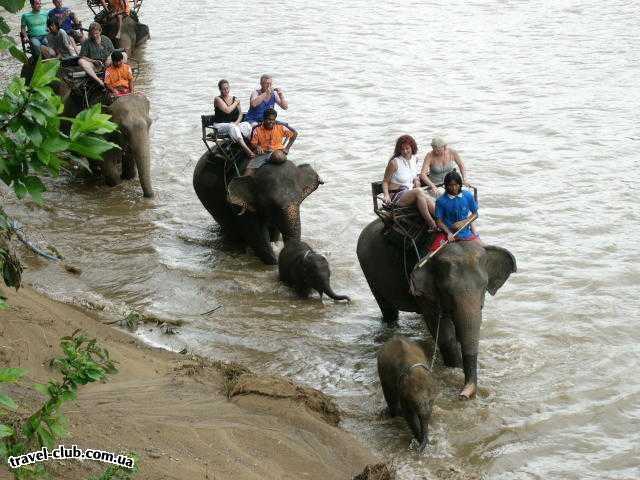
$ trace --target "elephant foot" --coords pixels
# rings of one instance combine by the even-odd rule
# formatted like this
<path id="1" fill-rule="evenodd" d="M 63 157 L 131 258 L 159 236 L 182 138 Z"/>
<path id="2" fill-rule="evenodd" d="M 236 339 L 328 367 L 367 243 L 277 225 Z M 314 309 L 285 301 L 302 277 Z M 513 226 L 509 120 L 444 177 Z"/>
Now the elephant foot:
<path id="1" fill-rule="evenodd" d="M 461 400 L 469 400 L 475 398 L 477 391 L 477 385 L 473 383 L 469 383 L 464 386 L 464 387 L 459 394 L 458 398 Z"/>

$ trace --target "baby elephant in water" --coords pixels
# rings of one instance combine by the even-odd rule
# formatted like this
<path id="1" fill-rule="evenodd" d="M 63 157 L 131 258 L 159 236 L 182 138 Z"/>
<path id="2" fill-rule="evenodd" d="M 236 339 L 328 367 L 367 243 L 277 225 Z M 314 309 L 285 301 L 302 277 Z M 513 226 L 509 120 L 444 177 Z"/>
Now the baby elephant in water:
<path id="1" fill-rule="evenodd" d="M 326 294 L 334 300 L 351 300 L 347 295 L 337 295 L 330 286 L 330 271 L 328 261 L 324 256 L 313 251 L 309 245 L 299 240 L 292 239 L 285 242 L 278 259 L 280 280 L 293 287 L 301 297 L 307 298 L 313 289 L 321 295 Z"/>
<path id="2" fill-rule="evenodd" d="M 436 383 L 432 376 L 425 353 L 420 346 L 404 337 L 396 336 L 384 344 L 378 353 L 377 360 L 378 372 L 390 416 L 402 414 L 406 420 L 415 438 L 420 442 L 419 451 L 423 451 L 428 441 L 428 423 L 431 415 L 433 403 L 438 391 Z"/>

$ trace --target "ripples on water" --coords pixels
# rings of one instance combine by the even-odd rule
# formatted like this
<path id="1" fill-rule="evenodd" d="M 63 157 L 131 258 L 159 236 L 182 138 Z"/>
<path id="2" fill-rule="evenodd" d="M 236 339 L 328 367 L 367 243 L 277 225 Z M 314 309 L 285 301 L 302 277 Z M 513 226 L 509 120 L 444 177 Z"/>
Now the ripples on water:
<path id="1" fill-rule="evenodd" d="M 633 368 L 640 359 L 640 337 L 637 332 L 639 268 L 637 189 L 639 66 L 637 42 L 639 11 L 635 2 L 545 1 L 363 2 L 253 2 L 249 8 L 225 0 L 203 10 L 201 1 L 179 3 L 189 21 L 175 20 L 175 3 L 162 0 L 146 3 L 142 19 L 150 25 L 153 39 L 136 55 L 141 61 L 140 88 L 150 97 L 154 115 L 153 178 L 157 198 L 143 201 L 138 183 L 129 182 L 115 189 L 81 185 L 62 179 L 49 182 L 48 204 L 55 208 L 12 207 L 17 216 L 82 267 L 83 276 L 61 278 L 57 267 L 34 259 L 27 278 L 54 294 L 99 297 L 191 322 L 169 341 L 155 332 L 144 332 L 152 342 L 244 362 L 256 370 L 282 373 L 335 395 L 347 414 L 344 425 L 385 458 L 394 460 L 402 479 L 437 478 L 448 467 L 494 479 L 634 479 L 639 477 L 640 388 Z M 485 307 L 480 356 L 481 397 L 465 404 L 454 399 L 463 374 L 442 368 L 436 373 L 444 391 L 437 403 L 429 450 L 422 458 L 407 449 L 411 438 L 402 420 L 378 420 L 384 402 L 375 371 L 375 353 L 384 336 L 377 307 L 356 262 L 355 245 L 359 232 L 372 218 L 369 183 L 381 177 L 396 136 L 409 132 L 417 138 L 423 155 L 433 134 L 445 134 L 465 160 L 471 180 L 480 188 L 480 229 L 485 241 L 507 247 L 517 256 L 519 271 Z M 349 305 L 299 299 L 277 281 L 277 270 L 219 242 L 216 227 L 191 190 L 192 169 L 204 149 L 199 137 L 199 115 L 210 110 L 218 79 L 227 78 L 246 109 L 250 92 L 263 72 L 271 72 L 288 97 L 291 109 L 280 115 L 302 132 L 290 156 L 297 162 L 311 162 L 327 183 L 303 203 L 303 238 L 329 257 L 336 291 L 349 293 L 355 301 Z M 401 333 L 420 339 L 425 331 L 418 315 L 402 315 Z M 199 315 L 220 303 L 225 307 L 206 318 Z"/>

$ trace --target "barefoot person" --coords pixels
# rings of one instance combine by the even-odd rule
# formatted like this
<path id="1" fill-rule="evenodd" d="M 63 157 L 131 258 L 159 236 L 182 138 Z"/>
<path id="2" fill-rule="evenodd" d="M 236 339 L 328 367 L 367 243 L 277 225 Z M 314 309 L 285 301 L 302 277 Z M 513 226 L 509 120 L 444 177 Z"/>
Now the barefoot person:
<path id="1" fill-rule="evenodd" d="M 436 202 L 435 214 L 438 227 L 444 232 L 437 235 L 430 248 L 430 251 L 434 251 L 444 243 L 458 241 L 476 241 L 482 243 L 477 234 L 473 232 L 470 225 L 465 225 L 471 218 L 475 219 L 478 218 L 478 206 L 472 194 L 468 191 L 462 191 L 462 179 L 460 175 L 457 171 L 452 171 L 445 176 L 444 181 L 446 193 L 439 197 Z"/>
<path id="2" fill-rule="evenodd" d="M 104 82 L 96 75 L 95 66 L 109 65 L 111 62 L 111 54 L 114 50 L 113 44 L 109 38 L 101 34 L 102 28 L 99 23 L 93 22 L 89 28 L 89 37 L 82 45 L 80 52 L 80 58 L 78 62 L 79 66 L 94 80 L 99 84 L 104 87 Z"/>
<path id="3" fill-rule="evenodd" d="M 234 142 L 238 143 L 245 152 L 248 158 L 254 158 L 255 154 L 247 145 L 244 139 L 251 136 L 252 128 L 251 124 L 247 122 L 242 122 L 242 111 L 240 102 L 235 96 L 231 96 L 230 91 L 230 86 L 227 80 L 222 79 L 218 83 L 220 95 L 215 97 L 214 102 L 214 127 L 222 134 L 229 135 Z"/>
<path id="4" fill-rule="evenodd" d="M 297 136 L 297 132 L 292 128 L 280 123 L 276 123 L 277 113 L 274 109 L 268 109 L 265 113 L 264 120 L 261 125 L 253 129 L 251 140 L 251 144 L 257 154 L 257 156 L 250 161 L 246 168 L 245 175 L 250 176 L 254 174 L 256 169 L 260 168 L 269 161 L 276 163 L 281 163 L 287 160 L 287 155 Z"/>
<path id="5" fill-rule="evenodd" d="M 272 88 L 273 81 L 271 76 L 264 74 L 260 79 L 260 88 L 253 91 L 250 97 L 250 107 L 245 117 L 245 121 L 249 122 L 253 127 L 264 120 L 265 112 L 269 109 L 273 109 L 276 104 L 284 110 L 288 110 L 288 103 L 281 88 Z"/>
<path id="6" fill-rule="evenodd" d="M 132 71 L 130 66 L 123 61 L 123 53 L 119 51 L 114 51 L 111 55 L 112 63 L 105 70 L 105 77 L 104 82 L 105 86 L 113 95 L 117 97 L 134 93 L 134 80 Z"/>
<path id="7" fill-rule="evenodd" d="M 434 209 L 434 201 L 428 197 L 420 187 L 420 182 L 417 175 L 417 146 L 415 141 L 410 135 L 403 135 L 397 139 L 394 152 L 386 167 L 383 180 L 383 201 L 388 204 L 394 204 L 402 207 L 415 204 L 424 220 L 431 229 L 435 229 L 436 225 L 432 216 Z"/>

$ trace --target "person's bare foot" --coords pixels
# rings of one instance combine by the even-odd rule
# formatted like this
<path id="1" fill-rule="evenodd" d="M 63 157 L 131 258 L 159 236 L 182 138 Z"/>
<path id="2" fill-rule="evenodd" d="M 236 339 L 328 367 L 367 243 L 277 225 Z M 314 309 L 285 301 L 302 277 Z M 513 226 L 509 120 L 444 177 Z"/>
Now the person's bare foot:
<path id="1" fill-rule="evenodd" d="M 474 398 L 475 398 L 477 391 L 477 387 L 475 384 L 471 383 L 470 384 L 466 384 L 462 390 L 459 394 L 459 399 L 462 400 L 468 400 Z"/>

